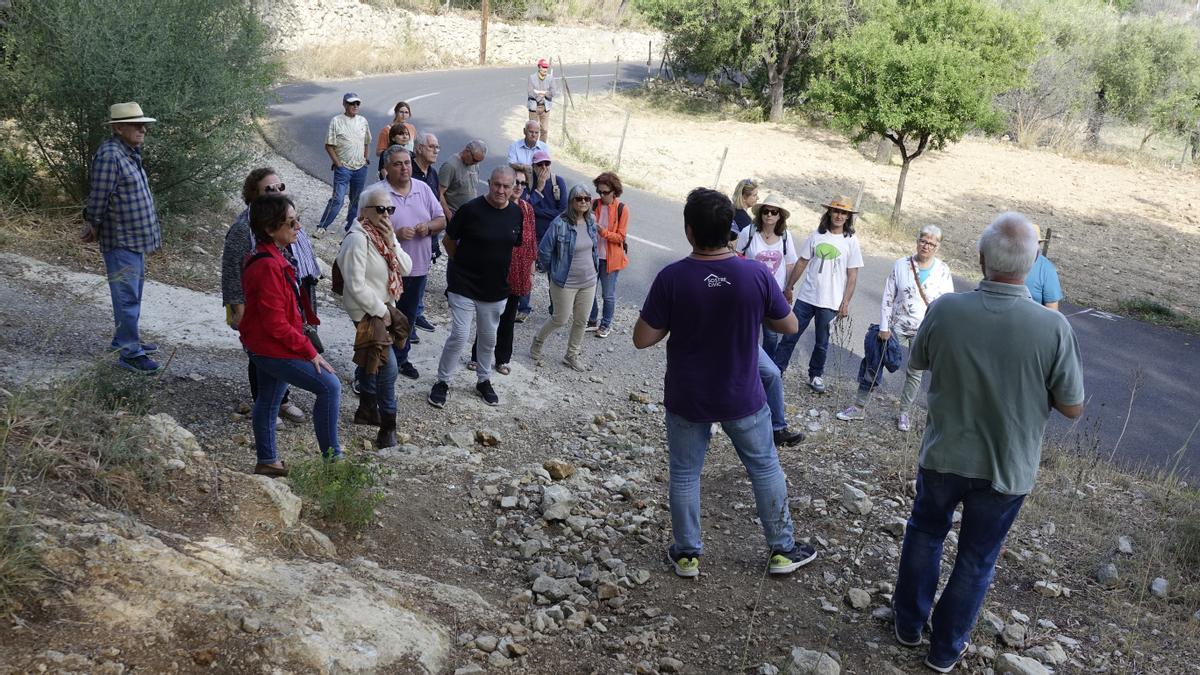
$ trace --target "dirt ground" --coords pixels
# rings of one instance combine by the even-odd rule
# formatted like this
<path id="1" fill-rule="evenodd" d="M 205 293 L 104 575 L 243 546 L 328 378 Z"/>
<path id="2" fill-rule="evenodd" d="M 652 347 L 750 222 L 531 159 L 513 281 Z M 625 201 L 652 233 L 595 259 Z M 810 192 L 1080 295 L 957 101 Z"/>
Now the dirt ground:
<path id="1" fill-rule="evenodd" d="M 1200 185 L 1196 171 L 1091 162 L 982 138 L 967 138 L 941 152 L 928 152 L 912 163 L 903 200 L 903 225 L 897 229 L 887 224 L 899 174 L 898 155 L 891 166 L 877 165 L 863 153 L 836 132 L 820 128 L 719 119 L 715 114 L 688 115 L 651 107 L 639 96 L 593 96 L 588 103 L 577 95 L 570 119 L 569 133 L 579 146 L 571 160 L 594 171 L 596 162 L 611 164 L 617 152 L 627 110 L 631 114 L 621 159 L 621 176 L 634 185 L 680 199 L 695 185 L 712 186 L 725 148 L 729 149 L 717 188 L 729 192 L 740 178 L 752 177 L 761 182 L 760 195 L 778 194 L 793 206 L 789 226 L 803 233 L 818 223 L 821 203 L 837 195 L 856 196 L 861 184 L 864 215 L 857 229 L 867 251 L 883 255 L 902 255 L 911 251 L 910 238 L 922 224 L 937 224 L 945 233 L 940 255 L 959 273 L 978 275 L 975 241 L 983 228 L 999 211 L 1018 210 L 1053 234 L 1048 255 L 1059 268 L 1068 301 L 1113 310 L 1124 300 L 1157 301 L 1188 317 L 1200 318 L 1200 278 L 1195 274 L 1200 253 Z"/>

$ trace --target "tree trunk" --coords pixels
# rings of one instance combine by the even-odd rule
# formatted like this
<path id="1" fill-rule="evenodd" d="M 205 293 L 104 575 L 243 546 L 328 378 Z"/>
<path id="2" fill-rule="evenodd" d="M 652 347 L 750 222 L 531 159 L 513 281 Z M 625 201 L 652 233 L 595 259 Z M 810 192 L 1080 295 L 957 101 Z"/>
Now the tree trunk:
<path id="1" fill-rule="evenodd" d="M 893 153 L 895 147 L 893 142 L 885 136 L 881 136 L 877 146 L 874 160 L 876 164 L 885 165 L 890 164 Z"/>
<path id="2" fill-rule="evenodd" d="M 895 200 L 893 210 L 889 221 L 894 225 L 899 223 L 904 189 L 907 175 L 912 159 L 907 153 L 902 153 L 902 166 L 898 182 Z"/>
<path id="3" fill-rule="evenodd" d="M 767 67 L 768 77 L 770 106 L 768 120 L 771 122 L 781 122 L 783 114 L 784 75 L 779 73 L 773 65 Z"/>
<path id="4" fill-rule="evenodd" d="M 1092 148 L 1096 148 L 1099 144 L 1099 134 L 1104 121 L 1108 106 L 1104 89 L 1100 89 L 1096 94 L 1096 101 L 1087 122 L 1086 138 L 1085 139 L 1086 145 Z"/>

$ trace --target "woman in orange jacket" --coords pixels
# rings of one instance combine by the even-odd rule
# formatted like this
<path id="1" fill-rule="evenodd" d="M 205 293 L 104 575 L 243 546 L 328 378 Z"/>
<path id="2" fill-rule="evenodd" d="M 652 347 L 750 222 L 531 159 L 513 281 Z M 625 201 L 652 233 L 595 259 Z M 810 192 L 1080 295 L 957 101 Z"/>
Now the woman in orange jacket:
<path id="1" fill-rule="evenodd" d="M 600 198 L 593 203 L 593 214 L 602 244 L 599 248 L 599 269 L 598 280 L 601 292 L 597 293 L 587 325 L 587 330 L 594 330 L 596 338 L 605 338 L 609 336 L 615 309 L 615 298 L 618 273 L 628 265 L 626 238 L 630 210 L 618 199 L 623 191 L 621 180 L 614 172 L 603 172 L 594 179 L 593 183 Z M 599 301 L 602 297 L 603 303 L 603 314 L 599 313 Z M 601 320 L 597 324 L 598 314 Z"/>

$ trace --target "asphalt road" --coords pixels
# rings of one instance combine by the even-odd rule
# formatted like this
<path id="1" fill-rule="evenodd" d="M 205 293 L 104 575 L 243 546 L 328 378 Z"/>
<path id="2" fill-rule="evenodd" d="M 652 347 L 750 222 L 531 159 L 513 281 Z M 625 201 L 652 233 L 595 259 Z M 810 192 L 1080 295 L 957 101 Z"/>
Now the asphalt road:
<path id="1" fill-rule="evenodd" d="M 1068 316 L 1083 350 L 1088 400 L 1084 417 L 1075 425 L 1054 413 L 1048 434 L 1068 437 L 1069 446 L 1108 458 L 1111 454 L 1128 466 L 1171 469 L 1200 417 L 1200 337 L 1064 303 L 1062 310 Z M 288 85 L 278 90 L 278 101 L 271 109 L 271 139 L 279 151 L 310 174 L 329 182 L 331 175 L 322 142 L 330 117 L 341 112 L 341 94 L 352 90 L 360 96 L 373 133 L 391 120 L 390 108 L 401 98 L 412 103 L 416 128 L 437 134 L 441 147 L 440 163 L 476 136 L 488 142 L 490 153 L 480 172 L 481 177 L 503 161 L 508 146 L 522 130 L 501 128 L 512 107 L 524 104 L 527 67 L 426 72 Z M 622 199 L 631 208 L 630 247 L 631 266 L 622 272 L 618 286 L 618 302 L 638 305 L 657 271 L 689 250 L 682 228 L 681 203 L 627 187 Z M 861 333 L 877 316 L 883 284 L 892 260 L 868 257 L 852 305 L 854 332 Z M 1178 463 L 1179 472 L 1200 477 L 1200 437 L 1191 441 Z M 852 352 L 832 347 L 829 370 L 835 371 L 834 359 L 843 359 L 840 372 L 855 373 L 862 349 L 860 340 Z M 637 86 L 646 70 L 644 64 L 622 64 L 619 87 Z M 803 373 L 812 338 L 805 336 L 794 357 L 789 379 Z M 614 66 L 592 65 L 593 90 L 612 85 Z M 576 96 L 583 88 L 586 65 L 567 66 L 566 74 Z M 591 178 L 559 166 L 555 169 L 571 185 Z M 550 139 L 552 156 L 560 135 L 558 115 L 554 115 Z M 956 279 L 959 291 L 973 288 L 978 279 Z M 897 392 L 902 379 L 899 374 L 890 377 L 886 388 Z"/>

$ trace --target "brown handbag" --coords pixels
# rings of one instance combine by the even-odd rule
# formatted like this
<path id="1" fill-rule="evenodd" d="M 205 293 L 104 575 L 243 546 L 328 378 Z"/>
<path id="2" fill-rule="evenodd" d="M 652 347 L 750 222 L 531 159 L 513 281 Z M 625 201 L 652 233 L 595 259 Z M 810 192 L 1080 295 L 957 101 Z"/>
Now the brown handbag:
<path id="1" fill-rule="evenodd" d="M 921 298 L 928 307 L 929 302 L 923 290 L 920 280 L 919 273 L 915 264 L 915 261 L 911 255 L 909 259 L 911 269 L 913 273 L 917 288 Z"/>

